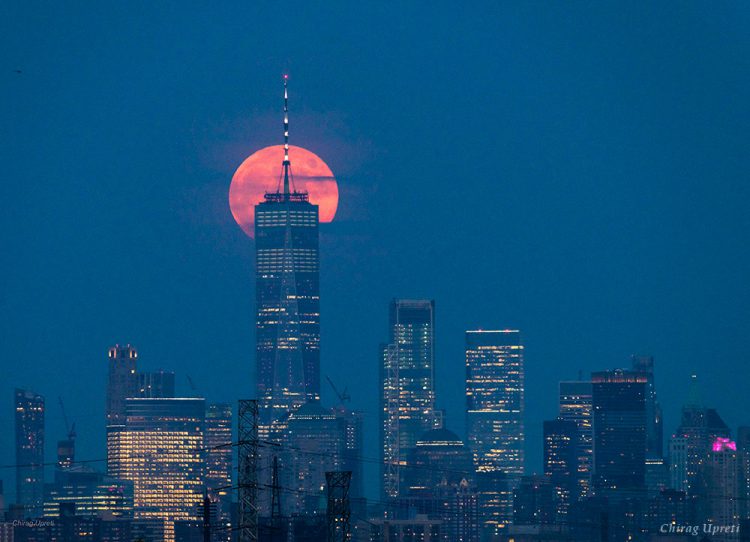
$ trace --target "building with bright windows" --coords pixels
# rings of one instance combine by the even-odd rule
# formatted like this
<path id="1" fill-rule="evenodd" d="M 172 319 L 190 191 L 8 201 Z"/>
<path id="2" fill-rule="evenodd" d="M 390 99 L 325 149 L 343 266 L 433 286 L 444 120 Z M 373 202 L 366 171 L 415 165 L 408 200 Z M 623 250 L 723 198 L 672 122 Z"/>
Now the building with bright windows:
<path id="1" fill-rule="evenodd" d="M 578 429 L 577 457 L 578 489 L 572 500 L 591 495 L 591 475 L 593 467 L 593 422 L 592 385 L 590 381 L 564 381 L 559 383 L 559 419 L 574 422 Z"/>
<path id="2" fill-rule="evenodd" d="M 125 424 L 109 434 L 110 439 L 116 439 L 116 445 L 108 450 L 108 475 L 133 482 L 133 512 L 135 520 L 147 520 L 161 527 L 165 541 L 174 541 L 174 522 L 180 520 L 198 520 L 201 516 L 204 485 L 205 399 L 195 398 L 130 398 L 126 400 Z"/>
<path id="3" fill-rule="evenodd" d="M 231 534 L 230 526 L 232 491 L 232 461 L 234 449 L 232 445 L 232 406 L 227 403 L 212 403 L 207 405 L 205 432 L 205 482 L 209 497 L 215 506 L 216 515 L 225 530 L 216 529 L 212 536 L 212 540 L 217 542 L 228 540 Z"/>
<path id="4" fill-rule="evenodd" d="M 468 443 L 473 455 L 476 471 L 502 471 L 512 475 L 522 475 L 524 462 L 524 382 L 523 347 L 518 330 L 489 331 L 466 331 L 466 420 Z"/>
<path id="5" fill-rule="evenodd" d="M 576 500 L 579 488 L 578 483 L 578 426 L 572 421 L 558 418 L 554 420 L 543 421 L 544 461 L 544 474 L 552 484 L 556 494 L 556 517 L 558 522 L 563 523 L 567 520 L 570 504 Z"/>
<path id="6" fill-rule="evenodd" d="M 479 515 L 486 535 L 495 536 L 511 522 L 513 517 L 513 491 L 524 470 L 524 350 L 518 330 L 472 330 L 466 332 L 465 362 L 466 366 L 466 416 L 467 442 L 472 454 L 474 467 L 478 475 L 479 497 Z"/>
<path id="7" fill-rule="evenodd" d="M 381 441 L 383 445 L 383 468 L 382 473 L 383 495 L 387 497 L 399 497 L 404 474 L 403 469 L 407 466 L 409 456 L 421 436 L 427 431 L 442 426 L 442 419 L 435 410 L 434 367 L 434 339 L 435 305 L 433 300 L 393 299 L 389 308 L 389 342 L 381 347 L 381 370 L 380 374 L 381 392 Z"/>

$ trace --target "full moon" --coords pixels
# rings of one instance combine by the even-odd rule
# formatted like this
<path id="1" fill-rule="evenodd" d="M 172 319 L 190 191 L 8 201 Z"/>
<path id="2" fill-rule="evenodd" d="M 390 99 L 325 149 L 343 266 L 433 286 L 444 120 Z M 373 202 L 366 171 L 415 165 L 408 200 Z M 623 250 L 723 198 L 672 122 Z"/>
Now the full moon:
<path id="1" fill-rule="evenodd" d="M 229 192 L 229 203 L 232 214 L 236 222 L 248 236 L 254 237 L 254 206 L 264 200 L 265 193 L 277 191 L 280 187 L 283 158 L 284 154 L 283 145 L 277 145 L 264 148 L 254 153 L 244 160 L 233 175 Z M 319 206 L 319 215 L 320 223 L 333 221 L 338 205 L 338 186 L 331 170 L 319 156 L 303 148 L 290 145 L 290 156 L 292 176 L 292 190 L 309 192 L 310 202 Z"/>

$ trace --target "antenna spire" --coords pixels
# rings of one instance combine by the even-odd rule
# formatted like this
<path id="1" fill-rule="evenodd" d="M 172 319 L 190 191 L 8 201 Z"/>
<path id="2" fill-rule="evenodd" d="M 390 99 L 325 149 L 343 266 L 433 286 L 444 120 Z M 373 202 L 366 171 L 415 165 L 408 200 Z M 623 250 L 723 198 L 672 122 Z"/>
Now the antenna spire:
<path id="1" fill-rule="evenodd" d="M 283 78 L 284 92 L 284 154 L 283 169 L 284 181 L 283 192 L 286 197 L 290 194 L 290 171 L 289 148 L 289 128 L 288 105 L 288 91 L 287 87 L 288 79 L 288 75 L 284 74 Z"/>

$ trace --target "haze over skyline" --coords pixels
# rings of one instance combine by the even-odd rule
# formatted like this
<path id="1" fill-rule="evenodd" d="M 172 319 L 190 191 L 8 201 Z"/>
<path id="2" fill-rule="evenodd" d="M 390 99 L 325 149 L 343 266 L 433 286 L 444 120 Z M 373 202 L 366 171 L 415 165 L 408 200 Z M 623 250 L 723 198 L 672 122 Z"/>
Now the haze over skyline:
<path id="1" fill-rule="evenodd" d="M 716 407 L 732 428 L 746 422 L 749 337 L 748 166 L 748 8 L 739 4 L 619 5 L 491 5 L 460 12 L 446 5 L 435 8 L 370 6 L 317 8 L 292 2 L 284 15 L 276 6 L 62 6 L 7 6 L 2 17 L 0 86 L 3 254 L 0 338 L 0 465 L 13 464 L 12 388 L 27 387 L 47 396 L 48 457 L 65 428 L 56 401 L 61 394 L 78 431 L 79 459 L 104 458 L 104 388 L 107 348 L 116 342 L 136 345 L 143 368 L 175 370 L 180 391 L 190 396 L 187 374 L 208 399 L 230 401 L 254 395 L 253 244 L 234 223 L 226 200 L 232 173 L 251 152 L 280 142 L 279 76 L 288 70 L 293 86 L 291 143 L 314 151 L 330 166 L 339 182 L 340 200 L 335 222 L 321 225 L 321 372 L 352 392 L 352 406 L 366 411 L 368 457 L 376 454 L 378 344 L 386 340 L 388 302 L 395 297 L 436 299 L 437 406 L 447 410 L 446 426 L 463 436 L 464 330 L 480 328 L 521 329 L 526 359 L 527 471 L 541 470 L 541 422 L 556 415 L 557 383 L 596 370 L 628 365 L 631 353 L 654 355 L 667 435 L 674 430 L 692 371 L 701 375 L 704 402 Z M 11 495 L 13 469 L 0 472 Z M 333 404 L 334 394 L 323 382 L 323 400 Z"/>

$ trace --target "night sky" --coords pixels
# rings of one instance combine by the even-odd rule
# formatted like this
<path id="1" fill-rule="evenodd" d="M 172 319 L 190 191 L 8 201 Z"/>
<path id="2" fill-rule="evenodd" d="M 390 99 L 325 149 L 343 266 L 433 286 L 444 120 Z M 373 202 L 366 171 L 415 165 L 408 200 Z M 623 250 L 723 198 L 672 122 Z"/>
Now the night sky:
<path id="1" fill-rule="evenodd" d="M 57 398 L 62 396 L 78 430 L 78 459 L 104 458 L 104 386 L 108 345 L 130 342 L 139 349 L 142 369 L 174 369 L 181 392 L 191 394 L 185 374 L 209 400 L 234 401 L 254 395 L 254 244 L 233 221 L 226 201 L 231 175 L 244 158 L 263 146 L 281 143 L 281 73 L 290 73 L 291 141 L 322 156 L 338 178 L 341 196 L 337 220 L 321 227 L 322 371 L 353 395 L 352 405 L 367 412 L 367 457 L 377 457 L 378 344 L 387 338 L 387 305 L 392 297 L 431 297 L 437 301 L 437 395 L 450 429 L 463 434 L 463 331 L 475 328 L 520 328 L 526 347 L 527 471 L 541 471 L 541 421 L 556 416 L 557 381 L 628 364 L 631 353 L 655 355 L 657 390 L 666 413 L 665 434 L 675 429 L 691 372 L 700 374 L 704 398 L 734 427 L 749 423 L 750 277 L 748 157 L 750 138 L 750 7 L 747 3 L 635 2 L 513 2 L 462 5 L 431 3 L 300 4 L 112 3 L 14 3 L 0 7 L 0 217 L 2 266 L 0 276 L 0 465 L 14 464 L 12 388 L 26 386 L 48 397 L 47 449 L 50 461 L 64 429 Z M 0 472 L 12 500 L 15 471 L 4 467 Z M 334 396 L 324 379 L 324 400 L 330 404 Z M 370 464 L 370 495 L 377 492 Z"/>

